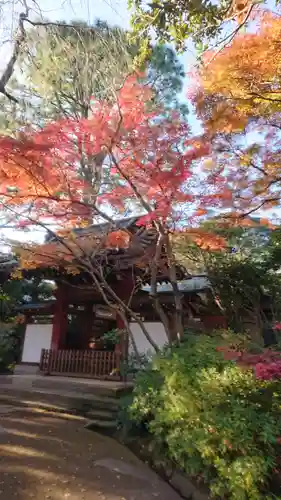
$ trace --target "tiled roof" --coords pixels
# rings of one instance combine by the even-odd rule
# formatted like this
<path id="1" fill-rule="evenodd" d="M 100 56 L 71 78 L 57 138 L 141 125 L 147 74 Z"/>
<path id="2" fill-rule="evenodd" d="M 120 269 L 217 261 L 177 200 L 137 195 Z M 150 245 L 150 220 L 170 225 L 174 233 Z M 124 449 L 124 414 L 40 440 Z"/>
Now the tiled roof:
<path id="1" fill-rule="evenodd" d="M 189 279 L 184 280 L 178 282 L 179 291 L 184 292 L 193 292 L 191 291 L 198 292 L 210 288 L 210 283 L 208 279 L 207 275 L 201 275 L 197 276 L 193 276 Z M 172 292 L 172 285 L 169 283 L 162 284 L 158 284 L 157 289 L 158 293 L 167 293 Z M 147 285 L 147 286 L 143 287 L 143 291 L 149 292 L 151 287 Z"/>
<path id="2" fill-rule="evenodd" d="M 110 231 L 111 225 L 108 221 L 103 223 L 90 225 L 84 228 L 79 228 L 73 229 L 73 232 L 79 235 L 84 236 L 96 234 L 100 234 L 104 233 L 106 235 Z M 124 218 L 115 220 L 113 220 L 114 227 L 113 225 L 113 230 L 128 229 L 135 225 L 139 217 L 132 217 L 128 218 Z M 57 240 L 52 234 L 48 234 L 46 238 L 46 242 L 52 242 Z"/>

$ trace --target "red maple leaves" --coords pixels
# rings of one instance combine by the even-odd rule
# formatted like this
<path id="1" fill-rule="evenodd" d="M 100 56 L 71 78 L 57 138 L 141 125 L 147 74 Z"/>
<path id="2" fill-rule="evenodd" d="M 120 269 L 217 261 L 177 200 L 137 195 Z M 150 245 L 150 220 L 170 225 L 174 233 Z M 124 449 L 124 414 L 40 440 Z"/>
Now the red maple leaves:
<path id="1" fill-rule="evenodd" d="M 72 120 L 64 119 L 48 125 L 41 130 L 33 132 L 29 131 L 18 140 L 3 138 L 0 142 L 1 165 L 0 169 L 1 187 L 1 201 L 8 206 L 29 203 L 33 206 L 26 219 L 33 223 L 40 217 L 44 216 L 62 221 L 72 221 L 97 216 L 97 205 L 108 204 L 120 210 L 133 202 L 147 212 L 145 220 L 170 217 L 176 204 L 194 204 L 194 211 L 201 215 L 205 214 L 205 199 L 202 204 L 194 186 L 199 176 L 194 174 L 193 167 L 209 153 L 209 145 L 197 139 L 190 138 L 189 127 L 174 111 L 168 119 L 161 115 L 160 110 L 151 112 L 149 105 L 151 94 L 149 87 L 140 84 L 135 76 L 128 78 L 119 93 L 115 104 L 95 102 L 90 119 Z M 215 197 L 213 192 L 209 200 L 215 201 Z M 220 191 L 217 185 L 216 194 Z"/>
<path id="2" fill-rule="evenodd" d="M 64 119 L 50 124 L 40 130 L 24 132 L 18 140 L 6 138 L 0 139 L 0 181 L 0 203 L 6 212 L 14 216 L 15 223 L 22 227 L 35 224 L 44 227 L 50 223 L 58 229 L 89 225 L 94 221 L 104 221 L 125 214 L 141 216 L 138 224 L 160 223 L 168 230 L 184 231 L 191 226 L 192 238 L 199 244 L 208 248 L 214 244 L 216 248 L 223 245 L 222 240 L 212 238 L 208 232 L 206 245 L 203 232 L 196 232 L 194 227 L 208 212 L 208 208 L 218 208 L 228 203 L 231 197 L 224 185 L 224 178 L 212 172 L 201 174 L 200 164 L 210 153 L 209 142 L 191 137 L 188 124 L 172 110 L 169 117 L 151 107 L 152 94 L 149 87 L 141 84 L 136 75 L 128 78 L 118 93 L 115 104 L 94 101 L 90 119 Z M 107 239 L 108 246 L 126 247 L 128 243 L 126 233 L 116 232 Z"/>

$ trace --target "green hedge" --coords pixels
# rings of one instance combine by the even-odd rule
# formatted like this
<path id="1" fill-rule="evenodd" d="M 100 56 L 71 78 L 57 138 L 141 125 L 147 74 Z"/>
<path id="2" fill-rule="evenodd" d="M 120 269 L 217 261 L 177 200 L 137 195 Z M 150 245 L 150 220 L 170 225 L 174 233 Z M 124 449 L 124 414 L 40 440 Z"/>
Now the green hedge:
<path id="1" fill-rule="evenodd" d="M 6 324 L 1 322 L 0 327 L 0 373 L 6 373 L 11 370 L 13 365 L 17 360 L 19 356 L 20 348 L 20 336 L 23 335 L 23 325 L 18 325 L 14 323 Z"/>
<path id="2" fill-rule="evenodd" d="M 280 454 L 281 416 L 281 382 L 258 381 L 251 371 L 242 370 L 234 362 L 225 360 L 221 352 L 217 352 L 217 339 L 204 336 L 190 336 L 186 342 L 179 347 L 169 348 L 155 356 L 148 369 L 137 378 L 129 414 L 136 424 L 146 424 L 155 441 L 180 468 L 190 475 L 207 482 L 210 486 L 213 496 L 238 500 L 266 498 L 269 490 L 269 483 L 273 470 L 277 467 L 276 460 Z"/>

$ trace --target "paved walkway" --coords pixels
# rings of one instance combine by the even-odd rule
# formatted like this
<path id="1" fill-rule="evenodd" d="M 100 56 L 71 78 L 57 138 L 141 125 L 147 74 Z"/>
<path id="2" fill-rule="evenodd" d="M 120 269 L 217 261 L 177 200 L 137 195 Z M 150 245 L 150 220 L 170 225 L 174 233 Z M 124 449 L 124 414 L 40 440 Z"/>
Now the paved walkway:
<path id="1" fill-rule="evenodd" d="M 43 411 L 0 405 L 0 499 L 9 500 L 15 498 L 19 500 L 65 500 L 156 500 L 180 500 L 179 496 L 153 472 L 141 462 L 128 450 L 113 440 L 87 430 L 83 427 L 85 422 L 77 417 L 47 413 Z"/>

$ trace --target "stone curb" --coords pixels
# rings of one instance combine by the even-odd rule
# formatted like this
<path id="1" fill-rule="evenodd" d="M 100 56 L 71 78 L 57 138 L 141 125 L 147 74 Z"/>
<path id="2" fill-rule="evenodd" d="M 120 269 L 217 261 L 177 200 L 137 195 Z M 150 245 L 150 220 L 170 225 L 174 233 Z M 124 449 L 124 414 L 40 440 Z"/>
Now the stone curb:
<path id="1" fill-rule="evenodd" d="M 189 500 L 209 500 L 210 498 L 209 494 L 199 491 L 190 480 L 187 476 L 179 472 L 175 472 L 172 477 L 169 481 L 169 483 L 184 499 Z"/>

